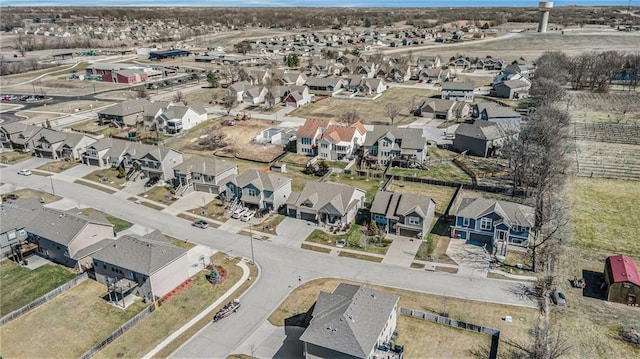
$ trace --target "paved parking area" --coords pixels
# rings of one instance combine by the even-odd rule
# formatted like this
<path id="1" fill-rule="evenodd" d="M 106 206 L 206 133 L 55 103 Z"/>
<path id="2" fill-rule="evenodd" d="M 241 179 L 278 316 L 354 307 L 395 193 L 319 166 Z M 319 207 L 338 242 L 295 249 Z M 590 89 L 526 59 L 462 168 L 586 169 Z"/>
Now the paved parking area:
<path id="1" fill-rule="evenodd" d="M 413 238 L 391 235 L 387 235 L 386 238 L 393 240 L 382 262 L 382 263 L 386 264 L 401 265 L 399 266 L 409 267 L 413 261 L 422 241 Z"/>

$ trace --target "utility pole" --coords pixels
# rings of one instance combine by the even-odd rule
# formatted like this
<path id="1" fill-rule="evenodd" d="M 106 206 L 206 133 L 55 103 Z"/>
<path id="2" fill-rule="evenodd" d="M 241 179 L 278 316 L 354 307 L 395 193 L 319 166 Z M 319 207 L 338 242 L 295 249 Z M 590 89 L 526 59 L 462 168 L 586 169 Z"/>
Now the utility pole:
<path id="1" fill-rule="evenodd" d="M 53 174 L 50 170 L 49 179 L 50 177 L 50 182 L 52 191 L 52 195 L 56 196 L 55 195 L 55 191 L 52 176 L 53 178 Z"/>

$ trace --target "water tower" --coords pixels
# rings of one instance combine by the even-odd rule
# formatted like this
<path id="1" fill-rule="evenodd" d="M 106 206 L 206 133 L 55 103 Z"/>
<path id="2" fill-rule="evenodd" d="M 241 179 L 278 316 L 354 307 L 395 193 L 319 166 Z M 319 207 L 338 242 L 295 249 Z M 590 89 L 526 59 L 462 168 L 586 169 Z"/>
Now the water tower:
<path id="1" fill-rule="evenodd" d="M 549 16 L 549 12 L 553 7 L 553 2 L 539 2 L 538 9 L 539 7 L 540 17 L 538 27 L 538 32 L 542 32 L 543 33 L 547 31 L 547 28 Z"/>

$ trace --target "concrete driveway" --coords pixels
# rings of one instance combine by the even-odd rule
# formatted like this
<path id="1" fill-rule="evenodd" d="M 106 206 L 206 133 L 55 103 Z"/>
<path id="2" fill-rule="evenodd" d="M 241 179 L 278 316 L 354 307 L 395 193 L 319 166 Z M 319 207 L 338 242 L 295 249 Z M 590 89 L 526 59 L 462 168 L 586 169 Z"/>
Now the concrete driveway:
<path id="1" fill-rule="evenodd" d="M 297 327 L 278 327 L 273 325 L 266 320 L 251 336 L 236 349 L 236 354 L 243 354 L 258 358 L 302 358 L 303 354 L 303 346 L 299 339 L 305 328 Z"/>
<path id="2" fill-rule="evenodd" d="M 276 229 L 277 236 L 276 240 L 278 243 L 288 245 L 299 248 L 301 243 L 310 235 L 313 230 L 318 228 L 315 223 L 310 222 L 289 217 L 286 217 L 279 225 Z"/>
<path id="3" fill-rule="evenodd" d="M 451 239 L 450 243 L 445 253 L 459 265 L 458 274 L 467 276 L 480 277 L 486 278 L 490 267 L 490 257 L 486 252 L 483 247 L 475 244 L 469 243 L 463 240 L 457 239 Z"/>
<path id="4" fill-rule="evenodd" d="M 394 235 L 387 235 L 386 238 L 393 240 L 382 262 L 382 263 L 389 264 L 398 265 L 406 267 L 410 267 L 420 246 L 421 242 L 420 240 Z"/>
<path id="5" fill-rule="evenodd" d="M 219 196 L 214 194 L 203 192 L 194 192 L 189 193 L 183 197 L 180 197 L 176 202 L 172 203 L 170 207 L 173 209 L 181 211 L 186 211 L 203 206 L 210 202 Z"/>

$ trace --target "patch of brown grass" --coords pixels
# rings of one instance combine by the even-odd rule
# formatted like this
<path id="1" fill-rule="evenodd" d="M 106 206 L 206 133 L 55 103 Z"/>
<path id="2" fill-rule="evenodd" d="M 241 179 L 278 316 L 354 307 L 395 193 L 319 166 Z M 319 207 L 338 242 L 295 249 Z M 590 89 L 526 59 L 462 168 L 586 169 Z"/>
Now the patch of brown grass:
<path id="1" fill-rule="evenodd" d="M 46 163 L 35 169 L 37 169 L 43 171 L 58 173 L 74 167 L 80 164 L 80 162 L 65 161 L 59 160 L 60 161 L 55 161 Z"/>

